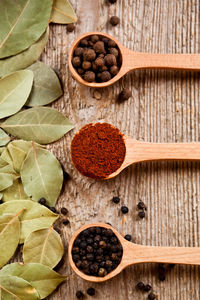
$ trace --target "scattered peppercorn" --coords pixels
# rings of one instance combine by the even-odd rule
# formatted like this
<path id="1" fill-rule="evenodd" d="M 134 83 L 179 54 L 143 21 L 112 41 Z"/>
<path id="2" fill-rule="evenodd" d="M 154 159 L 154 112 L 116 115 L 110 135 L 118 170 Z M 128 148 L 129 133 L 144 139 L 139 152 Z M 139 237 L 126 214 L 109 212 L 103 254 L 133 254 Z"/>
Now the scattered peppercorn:
<path id="1" fill-rule="evenodd" d="M 130 90 L 126 89 L 125 89 L 121 91 L 118 96 L 118 99 L 120 102 L 128 100 L 131 96 L 132 94 Z"/>
<path id="2" fill-rule="evenodd" d="M 45 198 L 41 198 L 38 202 L 42 205 L 46 205 L 46 199 Z"/>
<path id="3" fill-rule="evenodd" d="M 95 294 L 95 289 L 91 287 L 92 288 L 88 288 L 87 290 L 87 294 L 91 296 L 94 296 Z"/>
<path id="4" fill-rule="evenodd" d="M 104 36 L 98 35 L 91 35 L 81 40 L 79 44 L 75 50 L 72 60 L 72 64 L 77 71 L 77 72 L 85 81 L 90 82 L 104 82 L 108 81 L 113 77 L 117 75 L 121 66 L 121 61 L 119 53 L 119 49 L 116 42 Z M 83 72 L 86 70 L 91 73 Z"/>
<path id="5" fill-rule="evenodd" d="M 125 239 L 129 241 L 131 241 L 132 237 L 130 234 L 128 234 L 124 236 Z"/>
<path id="6" fill-rule="evenodd" d="M 76 297 L 79 299 L 83 298 L 84 296 L 83 292 L 80 290 L 79 289 L 76 293 Z"/>
<path id="7" fill-rule="evenodd" d="M 50 207 L 50 209 L 53 213 L 57 213 L 57 211 L 55 207 Z"/>
<path id="8" fill-rule="evenodd" d="M 121 207 L 121 211 L 123 214 L 127 214 L 129 211 L 129 210 L 127 206 L 123 206 Z"/>
<path id="9" fill-rule="evenodd" d="M 120 202 L 120 198 L 116 196 L 112 198 L 112 202 L 116 204 L 118 204 Z"/>
<path id="10" fill-rule="evenodd" d="M 120 21 L 119 17 L 115 16 L 112 16 L 110 19 L 110 23 L 113 27 L 114 26 L 118 25 Z"/>
<path id="11" fill-rule="evenodd" d="M 138 282 L 136 286 L 136 288 L 142 291 L 144 290 L 145 284 L 142 282 Z"/>
<path id="12" fill-rule="evenodd" d="M 152 289 L 151 285 L 147 284 L 145 286 L 144 284 L 144 289 L 142 289 L 146 292 L 148 292 Z"/>
<path id="13" fill-rule="evenodd" d="M 139 201 L 137 205 L 137 208 L 141 210 L 146 210 L 146 206 L 143 201 Z"/>
<path id="14" fill-rule="evenodd" d="M 65 219 L 65 221 L 64 219 L 62 223 L 65 225 L 68 225 L 70 222 L 68 219 Z"/>
<path id="15" fill-rule="evenodd" d="M 61 210 L 61 214 L 66 215 L 67 215 L 68 211 L 68 209 L 64 207 L 62 207 Z"/>
<path id="16" fill-rule="evenodd" d="M 68 24 L 67 24 L 66 28 L 67 32 L 71 32 L 74 31 L 75 27 L 76 26 L 72 23 Z"/>
<path id="17" fill-rule="evenodd" d="M 121 260 L 123 251 L 122 247 L 118 239 L 115 235 L 112 230 L 102 227 L 90 227 L 80 233 L 74 242 L 72 249 L 72 258 L 75 263 L 77 268 L 87 275 L 94 276 L 103 277 L 115 269 L 119 264 Z"/>
<path id="18" fill-rule="evenodd" d="M 145 218 L 145 212 L 144 211 L 140 211 L 138 214 L 138 217 L 142 219 Z"/>
<path id="19" fill-rule="evenodd" d="M 153 300 L 156 299 L 156 295 L 155 294 L 151 292 L 148 296 L 148 298 L 149 300 Z"/>

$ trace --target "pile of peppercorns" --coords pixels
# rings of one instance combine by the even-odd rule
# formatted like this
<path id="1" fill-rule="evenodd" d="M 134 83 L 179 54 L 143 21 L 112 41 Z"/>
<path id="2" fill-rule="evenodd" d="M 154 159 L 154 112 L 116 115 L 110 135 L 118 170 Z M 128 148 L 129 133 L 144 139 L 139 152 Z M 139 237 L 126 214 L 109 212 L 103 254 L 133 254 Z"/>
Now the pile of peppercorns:
<path id="1" fill-rule="evenodd" d="M 116 42 L 104 36 L 98 35 L 92 35 L 82 39 L 73 54 L 72 63 L 73 67 L 75 68 L 77 72 L 85 81 L 90 82 L 104 82 L 109 81 L 112 77 L 116 76 L 119 71 L 121 64 L 120 52 Z"/>
<path id="2" fill-rule="evenodd" d="M 94 276 L 103 277 L 115 269 L 119 264 L 121 262 L 123 251 L 121 244 L 116 236 L 111 229 L 109 229 L 102 227 L 91 227 L 81 232 L 75 240 L 73 245 L 72 252 L 72 258 L 77 268 L 87 275 Z"/>

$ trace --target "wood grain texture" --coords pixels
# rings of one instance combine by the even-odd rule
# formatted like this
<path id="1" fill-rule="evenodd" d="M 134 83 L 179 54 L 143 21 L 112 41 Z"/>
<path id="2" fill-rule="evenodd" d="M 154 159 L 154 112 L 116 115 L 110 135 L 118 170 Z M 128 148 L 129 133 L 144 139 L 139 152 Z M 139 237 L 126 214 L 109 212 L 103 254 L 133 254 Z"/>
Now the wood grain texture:
<path id="1" fill-rule="evenodd" d="M 71 179 L 65 183 L 64 189 L 56 208 L 66 206 L 69 210 L 70 226 L 61 225 L 63 241 L 66 249 L 64 263 L 58 270 L 63 274 L 69 274 L 68 280 L 60 286 L 58 290 L 47 299 L 54 300 L 73 300 L 77 289 L 85 289 L 92 285 L 98 291 L 94 299 L 101 300 L 117 300 L 147 299 L 147 294 L 143 294 L 135 289 L 135 284 L 140 280 L 152 285 L 160 300 L 200 300 L 200 290 L 199 267 L 180 265 L 169 271 L 164 282 L 157 280 L 157 264 L 142 264 L 130 267 L 124 271 L 118 276 L 105 283 L 100 284 L 90 284 L 77 277 L 70 268 L 67 259 L 67 251 L 68 241 L 75 230 L 85 223 L 100 222 L 109 222 L 122 234 L 132 234 L 134 242 L 144 245 L 171 246 L 200 246 L 199 238 L 200 230 L 200 162 L 170 162 L 140 163 L 132 166 L 123 171 L 118 177 L 108 181 L 96 181 L 83 177 L 73 168 L 70 156 L 70 142 L 76 131 L 86 123 L 100 121 L 106 121 L 116 126 L 124 133 L 138 140 L 149 142 L 199 142 L 200 100 L 200 86 L 199 73 L 157 70 L 136 71 L 127 75 L 113 86 L 106 88 L 99 92 L 102 100 L 95 100 L 96 92 L 92 89 L 80 85 L 74 81 L 69 73 L 67 62 L 69 48 L 75 38 L 88 31 L 102 31 L 114 36 L 125 46 L 135 51 L 154 53 L 199 53 L 200 21 L 200 5 L 198 0 L 119 0 L 112 6 L 105 5 L 103 0 L 71 0 L 78 16 L 78 23 L 74 33 L 66 33 L 66 27 L 61 25 L 51 25 L 49 42 L 42 57 L 44 62 L 58 69 L 64 85 L 65 95 L 52 105 L 66 115 L 76 124 L 76 128 L 59 141 L 49 146 L 63 164 L 67 172 L 71 175 Z M 123 87 L 130 88 L 133 96 L 126 102 L 119 104 L 116 100 L 117 95 Z M 148 207 L 146 219 L 138 220 L 137 215 L 136 204 L 140 199 L 144 201 Z M 119 16 L 121 21 L 119 26 L 112 27 L 108 23 L 108 18 L 113 15 Z M 120 212 L 120 204 L 126 204 L 129 208 L 129 215 L 122 216 Z M 117 195 L 121 197 L 121 203 L 117 205 L 111 203 L 111 198 Z"/>

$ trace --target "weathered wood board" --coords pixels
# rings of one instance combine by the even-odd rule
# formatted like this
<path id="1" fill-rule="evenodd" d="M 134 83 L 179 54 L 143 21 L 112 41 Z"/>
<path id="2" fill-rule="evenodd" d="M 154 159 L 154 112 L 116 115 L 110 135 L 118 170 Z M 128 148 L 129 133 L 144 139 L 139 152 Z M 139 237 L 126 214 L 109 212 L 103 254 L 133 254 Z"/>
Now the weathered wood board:
<path id="1" fill-rule="evenodd" d="M 118 0 L 116 5 L 106 6 L 103 0 L 71 0 L 78 16 L 78 22 L 75 32 L 66 34 L 66 26 L 58 25 L 51 25 L 49 42 L 42 57 L 43 61 L 53 67 L 58 69 L 64 85 L 64 97 L 55 102 L 53 106 L 70 118 L 77 127 L 59 141 L 50 147 L 72 178 L 65 183 L 64 190 L 57 204 L 57 208 L 65 206 L 69 209 L 70 226 L 61 226 L 64 245 L 67 251 L 68 241 L 73 232 L 83 224 L 96 221 L 109 222 L 123 234 L 131 233 L 134 242 L 146 245 L 175 246 L 200 246 L 199 238 L 200 230 L 200 163 L 194 162 L 166 162 L 144 163 L 131 166 L 114 179 L 107 181 L 96 181 L 83 177 L 73 168 L 70 156 L 70 142 L 76 131 L 83 125 L 90 122 L 105 121 L 111 123 L 116 126 L 124 133 L 142 141 L 157 142 L 182 142 L 199 141 L 200 102 L 200 73 L 168 71 L 162 70 L 135 71 L 127 75 L 112 87 L 101 90 L 102 98 L 98 100 L 94 98 L 94 90 L 81 86 L 72 79 L 68 69 L 67 59 L 70 46 L 75 38 L 88 31 L 104 31 L 116 37 L 123 44 L 133 50 L 160 53 L 200 53 L 199 43 L 200 31 L 200 4 L 198 0 Z M 97 293 L 94 299 L 101 300 L 136 300 L 147 299 L 147 294 L 143 294 L 135 289 L 135 284 L 140 280 L 151 284 L 159 300 L 200 300 L 200 288 L 199 267 L 187 266 L 177 266 L 168 272 L 164 282 L 160 282 L 157 277 L 157 266 L 153 264 L 145 264 L 133 266 L 127 269 L 117 277 L 103 284 L 92 284 L 85 282 L 76 276 L 69 267 L 66 252 L 63 264 L 58 270 L 63 274 L 69 274 L 69 279 L 58 288 L 48 299 L 61 300 L 75 299 L 75 292 L 79 289 L 87 289 L 90 285 L 96 288 Z M 116 100 L 117 95 L 123 87 L 131 88 L 133 96 L 126 102 L 119 104 Z M 147 216 L 144 220 L 138 220 L 137 215 L 136 205 L 140 199 L 144 201 L 148 207 Z M 122 216 L 120 212 L 120 205 L 111 204 L 111 198 L 116 195 L 121 197 L 121 204 L 126 204 L 130 210 L 128 215 Z M 119 26 L 113 27 L 107 23 L 111 15 L 116 15 L 120 17 L 121 22 Z"/>

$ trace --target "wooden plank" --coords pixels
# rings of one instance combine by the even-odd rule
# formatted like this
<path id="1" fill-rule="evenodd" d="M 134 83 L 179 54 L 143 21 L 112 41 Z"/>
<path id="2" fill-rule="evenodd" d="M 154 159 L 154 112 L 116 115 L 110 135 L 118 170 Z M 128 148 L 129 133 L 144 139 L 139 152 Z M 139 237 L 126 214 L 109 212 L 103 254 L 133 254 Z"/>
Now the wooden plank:
<path id="1" fill-rule="evenodd" d="M 50 38 L 44 54 L 42 60 L 53 67 L 59 69 L 64 86 L 65 93 L 63 98 L 55 102 L 53 106 L 66 115 L 76 124 L 76 128 L 62 139 L 50 147 L 63 164 L 71 179 L 65 183 L 65 187 L 57 205 L 57 209 L 65 205 L 69 210 L 70 226 L 61 226 L 64 245 L 67 250 L 68 241 L 73 232 L 83 224 L 96 221 L 109 222 L 123 235 L 127 233 L 132 234 L 134 242 L 145 245 L 174 246 L 200 246 L 199 239 L 200 225 L 199 221 L 200 209 L 199 201 L 200 193 L 200 164 L 196 162 L 165 162 L 143 163 L 132 166 L 124 171 L 116 178 L 109 181 L 95 181 L 83 177 L 73 168 L 70 156 L 70 142 L 76 131 L 83 125 L 90 122 L 106 121 L 116 126 L 124 133 L 142 141 L 155 142 L 187 142 L 199 140 L 199 104 L 200 88 L 199 73 L 187 72 L 178 72 L 159 70 L 138 71 L 127 75 L 112 87 L 103 89 L 101 101 L 93 98 L 93 90 L 79 85 L 71 78 L 67 66 L 68 51 L 74 39 L 84 32 L 97 30 L 106 32 L 114 36 L 125 46 L 136 51 L 144 51 L 154 53 L 199 53 L 199 28 L 200 24 L 199 15 L 199 1 L 195 0 L 150 0 L 146 1 L 136 0 L 118 0 L 116 4 L 109 6 L 105 4 L 103 0 L 71 0 L 79 18 L 75 33 L 66 33 L 66 26 L 51 25 Z M 69 267 L 66 254 L 63 265 L 58 270 L 63 274 L 69 274 L 68 280 L 52 295 L 48 299 L 60 300 L 75 299 L 75 293 L 77 289 L 86 289 L 90 286 L 96 287 L 97 293 L 94 299 L 101 300 L 108 299 L 115 300 L 147 299 L 147 294 L 136 291 L 135 284 L 140 280 L 151 284 L 161 300 L 200 299 L 199 267 L 178 266 L 167 272 L 166 281 L 160 282 L 157 278 L 157 264 L 145 264 L 133 266 L 127 269 L 116 278 L 100 285 L 87 283 L 76 276 Z M 121 104 L 117 104 L 116 97 L 123 86 L 132 89 L 132 98 Z M 140 199 L 144 201 L 148 207 L 147 216 L 144 220 L 138 220 L 137 216 L 136 205 Z M 112 27 L 108 23 L 108 18 L 113 15 L 119 16 L 121 21 L 119 26 Z M 128 215 L 122 216 L 120 212 L 121 204 L 125 204 L 129 207 L 130 211 Z M 116 195 L 120 196 L 122 203 L 116 206 L 110 202 L 111 198 Z"/>

